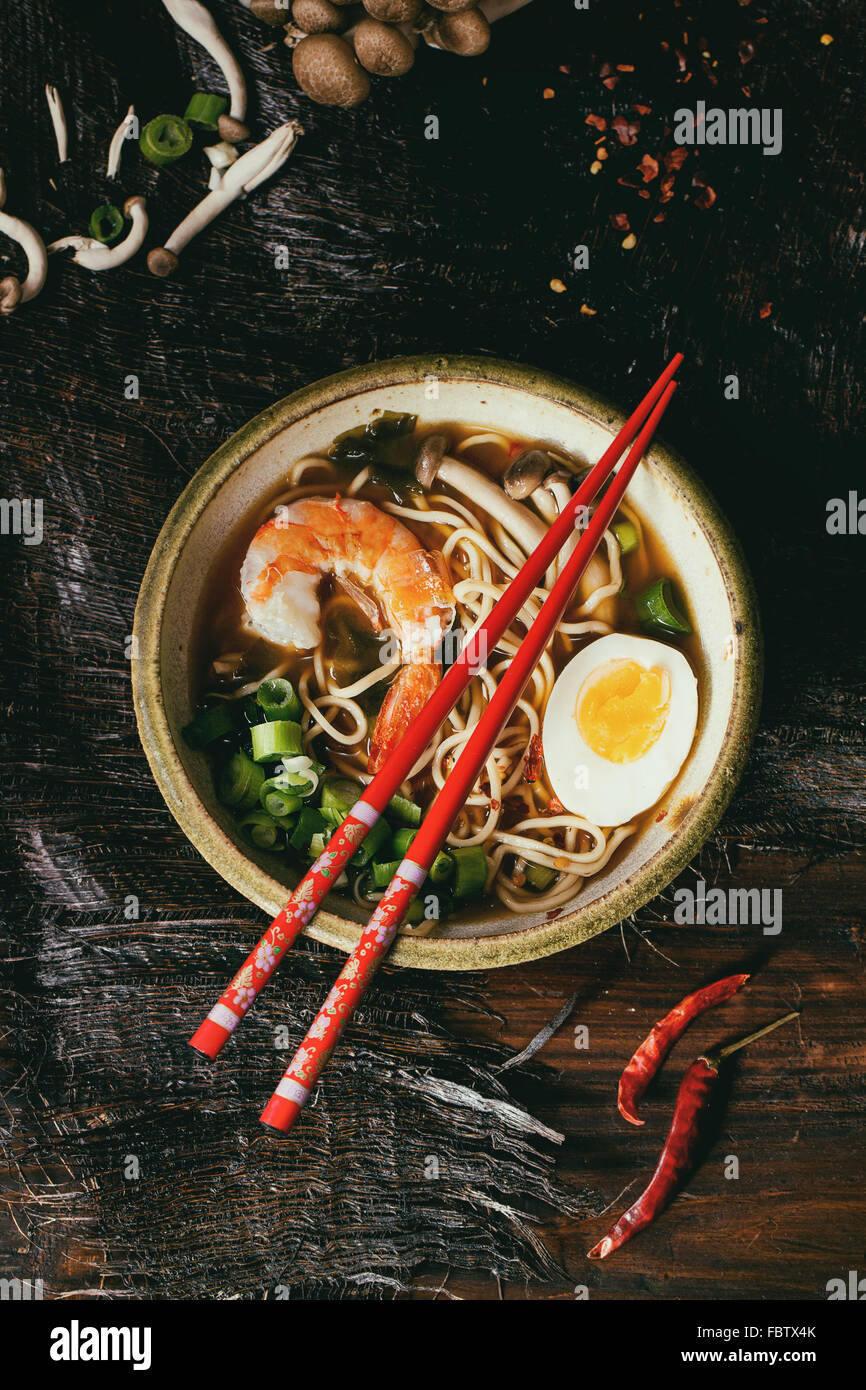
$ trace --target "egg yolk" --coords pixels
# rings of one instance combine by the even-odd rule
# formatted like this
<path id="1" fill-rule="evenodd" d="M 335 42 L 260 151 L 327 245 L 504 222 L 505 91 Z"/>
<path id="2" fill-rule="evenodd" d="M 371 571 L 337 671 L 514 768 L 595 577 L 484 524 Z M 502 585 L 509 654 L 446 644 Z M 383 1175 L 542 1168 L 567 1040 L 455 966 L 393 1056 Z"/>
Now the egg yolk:
<path id="1" fill-rule="evenodd" d="M 592 751 L 613 764 L 634 763 L 649 751 L 661 735 L 668 717 L 670 704 L 670 675 L 664 668 L 642 666 L 632 659 L 618 659 L 601 665 L 588 676 L 581 686 L 575 705 L 575 719 L 582 738 Z"/>

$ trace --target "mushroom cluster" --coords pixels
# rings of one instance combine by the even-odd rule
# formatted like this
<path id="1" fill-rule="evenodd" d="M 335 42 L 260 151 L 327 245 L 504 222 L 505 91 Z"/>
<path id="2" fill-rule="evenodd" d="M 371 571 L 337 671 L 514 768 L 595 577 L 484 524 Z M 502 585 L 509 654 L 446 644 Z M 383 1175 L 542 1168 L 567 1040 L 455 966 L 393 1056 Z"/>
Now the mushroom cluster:
<path id="1" fill-rule="evenodd" d="M 482 9 L 471 0 L 364 0 L 361 6 L 350 0 L 291 0 L 290 11 L 286 0 L 251 0 L 250 9 L 261 21 L 286 28 L 285 42 L 292 50 L 293 71 L 298 84 L 311 99 L 323 105 L 350 108 L 361 104 L 371 92 L 370 76 L 395 77 L 405 75 L 414 65 L 416 47 L 420 41 L 462 56 L 477 56 L 486 50 L 490 41 L 490 24 Z"/>

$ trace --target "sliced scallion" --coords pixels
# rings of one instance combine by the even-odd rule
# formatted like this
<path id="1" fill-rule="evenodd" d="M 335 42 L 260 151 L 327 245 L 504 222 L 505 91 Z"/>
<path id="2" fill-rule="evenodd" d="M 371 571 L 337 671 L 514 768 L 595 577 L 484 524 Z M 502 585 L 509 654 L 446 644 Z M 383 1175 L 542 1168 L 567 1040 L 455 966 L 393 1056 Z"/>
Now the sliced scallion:
<path id="1" fill-rule="evenodd" d="M 221 702 L 200 711 L 196 716 L 182 731 L 184 739 L 190 748 L 199 749 L 232 732 L 234 728 L 234 720 L 230 707 Z"/>
<path id="2" fill-rule="evenodd" d="M 192 146 L 193 132 L 188 123 L 180 117 L 169 114 L 163 114 L 154 118 L 144 126 L 140 134 L 139 144 L 142 155 L 151 163 L 157 166 L 162 166 L 172 163 L 186 154 Z"/>
<path id="3" fill-rule="evenodd" d="M 301 726 L 294 721 L 278 720 L 253 726 L 251 730 L 253 760 L 258 763 L 274 762 L 287 755 L 296 755 L 301 753 Z"/>
<path id="4" fill-rule="evenodd" d="M 214 132 L 218 127 L 218 118 L 228 110 L 228 99 L 224 96 L 216 94 L 201 92 L 195 92 L 191 98 L 185 112 L 184 119 L 192 125 L 198 128 Z"/>
<path id="5" fill-rule="evenodd" d="M 674 584 L 669 578 L 663 577 L 656 581 L 634 598 L 635 610 L 639 620 L 646 629 L 664 634 L 691 634 L 692 627 L 682 610 Z"/>
<path id="6" fill-rule="evenodd" d="M 256 693 L 256 701 L 267 717 L 272 720 L 285 719 L 298 721 L 302 713 L 302 705 L 290 681 L 277 677 L 261 682 Z"/>
<path id="7" fill-rule="evenodd" d="M 631 522 L 626 521 L 614 522 L 611 528 L 620 546 L 621 554 L 626 555 L 631 554 L 639 548 L 640 541 L 637 530 Z"/>
<path id="8" fill-rule="evenodd" d="M 124 218 L 122 212 L 115 205 L 107 203 L 97 207 L 91 214 L 89 224 L 90 235 L 106 245 L 111 245 L 117 240 L 123 230 L 124 224 Z"/>
<path id="9" fill-rule="evenodd" d="M 265 780 L 264 771 L 248 758 L 242 751 L 238 750 L 231 757 L 223 769 L 218 782 L 218 797 L 222 803 L 241 811 L 251 810 L 258 802 L 261 788 Z"/>
<path id="10" fill-rule="evenodd" d="M 277 850 L 282 849 L 285 843 L 285 836 L 283 830 L 264 810 L 250 812 L 238 822 L 239 828 L 245 837 L 257 848 L 265 850 Z"/>

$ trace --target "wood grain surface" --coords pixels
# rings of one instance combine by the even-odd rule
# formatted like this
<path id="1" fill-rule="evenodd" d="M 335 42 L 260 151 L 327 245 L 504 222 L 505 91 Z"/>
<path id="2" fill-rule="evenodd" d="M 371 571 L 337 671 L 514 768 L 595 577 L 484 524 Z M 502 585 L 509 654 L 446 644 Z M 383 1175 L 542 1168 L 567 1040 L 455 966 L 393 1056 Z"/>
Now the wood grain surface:
<path id="1" fill-rule="evenodd" d="M 412 1297 L 646 1299 L 825 1299 L 827 1280 L 866 1270 L 864 1203 L 863 535 L 827 533 L 827 501 L 865 488 L 863 468 L 863 10 L 858 4 L 713 0 L 572 4 L 541 0 L 495 26 L 490 53 L 471 62 L 426 50 L 407 79 L 376 82 L 370 102 L 352 113 L 315 108 L 293 85 L 289 53 L 234 0 L 211 1 L 249 76 L 257 132 L 295 115 L 307 129 L 289 166 L 188 248 L 175 279 L 157 283 L 141 258 L 104 277 L 53 262 L 44 294 L 0 324 L 2 496 L 44 499 L 45 539 L 37 547 L 3 534 L 4 885 L 0 1275 L 45 1280 L 47 1295 L 180 1296 Z M 756 579 L 767 637 L 767 680 L 761 725 L 745 777 L 719 830 L 680 881 L 631 921 L 569 954 L 469 980 L 387 971 L 331 1069 L 290 1155 L 261 1138 L 254 1118 L 279 1069 L 274 1030 L 287 1023 L 289 1052 L 338 963 L 326 948 L 301 947 L 214 1075 L 190 1063 L 184 1043 L 261 921 L 186 845 L 156 792 L 134 730 L 126 652 L 137 588 L 167 508 L 214 447 L 272 400 L 343 366 L 423 349 L 488 353 L 548 367 L 629 406 L 677 348 L 688 358 L 664 434 L 697 468 L 733 520 Z M 181 108 L 193 86 L 216 85 L 216 71 L 155 1 L 23 0 L 0 10 L 0 152 L 11 211 L 32 220 L 48 239 L 79 229 L 104 195 L 107 140 L 131 100 L 143 116 Z M 797 1006 L 802 1020 L 745 1053 L 731 1070 L 695 1179 L 657 1226 L 600 1267 L 584 1255 L 654 1166 L 683 1067 L 699 1050 Z M 687 1034 L 644 1103 L 645 1128 L 627 1127 L 615 1113 L 616 1078 L 636 1042 L 673 1001 L 706 980 L 745 967 L 755 972 L 749 987 Z M 643 153 L 662 159 L 674 109 L 697 101 L 782 109 L 783 151 L 725 146 L 692 151 L 665 203 L 659 177 L 626 185 Z M 672 893 L 701 877 L 712 885 L 782 890 L 783 928 L 676 926 Z M 198 163 L 153 172 L 130 153 L 115 196 L 147 193 L 156 244 L 200 195 Z M 530 1065 L 496 1072 L 575 993 L 574 1015 Z M 60 87 L 71 125 L 71 162 L 58 168 L 42 87 Z M 602 166 L 590 115 L 633 114 L 648 106 L 633 147 L 606 132 Z M 443 1081 L 490 1099 L 489 1113 L 443 1099 Z M 0 273 L 22 270 L 16 248 L 0 237 Z M 539 1123 L 525 1132 L 504 1107 L 513 1102 Z M 441 1182 L 418 1174 L 430 1154 L 441 1157 Z M 144 1161 L 143 1178 L 124 1180 L 128 1156 Z M 625 212 L 635 248 L 610 220 Z"/>

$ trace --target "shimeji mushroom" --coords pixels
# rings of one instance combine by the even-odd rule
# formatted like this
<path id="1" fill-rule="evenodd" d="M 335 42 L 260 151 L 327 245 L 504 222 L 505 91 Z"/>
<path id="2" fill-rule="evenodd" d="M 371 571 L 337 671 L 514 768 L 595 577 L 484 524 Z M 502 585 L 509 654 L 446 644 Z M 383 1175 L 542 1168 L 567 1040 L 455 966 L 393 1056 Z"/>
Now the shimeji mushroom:
<path id="1" fill-rule="evenodd" d="M 291 12 L 292 23 L 307 35 L 331 32 L 338 32 L 346 27 L 348 20 L 346 14 L 329 0 L 294 0 Z"/>
<path id="2" fill-rule="evenodd" d="M 422 8 L 422 0 L 363 0 L 365 10 L 375 19 L 389 23 L 411 23 L 418 17 Z"/>
<path id="3" fill-rule="evenodd" d="M 468 499 L 477 502 L 496 518 L 528 555 L 545 535 L 546 528 L 543 522 L 525 507 L 510 499 L 499 485 L 475 468 L 446 454 L 447 440 L 443 435 L 431 435 L 424 440 L 418 452 L 415 471 L 417 480 L 428 491 L 437 477 Z"/>
<path id="4" fill-rule="evenodd" d="M 68 161 L 68 129 L 63 104 L 57 89 L 53 84 L 46 84 L 45 93 L 54 130 L 58 151 L 58 161 L 62 163 Z"/>
<path id="5" fill-rule="evenodd" d="M 413 45 L 398 28 L 371 18 L 364 18 L 355 26 L 352 36 L 356 56 L 365 69 L 378 76 L 402 76 L 410 70 L 414 62 L 415 52 Z"/>
<path id="6" fill-rule="evenodd" d="M 291 5 L 289 0 L 242 0 L 251 10 L 255 17 L 268 24 L 275 26 L 282 26 L 287 22 Z"/>
<path id="7" fill-rule="evenodd" d="M 349 108 L 360 105 L 370 93 L 370 79 L 364 68 L 359 64 L 351 47 L 344 39 L 333 33 L 307 36 L 293 49 L 292 60 L 295 78 L 304 92 L 319 104 Z"/>
<path id="8" fill-rule="evenodd" d="M 517 455 L 509 465 L 504 476 L 503 483 L 506 493 L 515 500 L 522 500 L 530 496 L 544 481 L 547 476 L 555 467 L 555 462 L 547 451 L 536 448 L 530 448 Z"/>
<path id="9" fill-rule="evenodd" d="M 163 4 L 177 24 L 203 47 L 221 68 L 229 90 L 230 107 L 228 115 L 221 115 L 218 120 L 218 129 L 223 140 L 240 141 L 248 139 L 250 133 L 245 121 L 247 102 L 246 82 L 240 67 L 231 49 L 219 30 L 209 10 L 197 0 L 162 0 Z"/>
<path id="10" fill-rule="evenodd" d="M 41 237 L 29 223 L 5 212 L 6 188 L 4 171 L 0 167 L 0 231 L 21 246 L 27 258 L 28 270 L 23 282 L 13 275 L 9 275 L 0 280 L 0 313 L 10 315 L 19 305 L 35 298 L 44 286 L 47 273 L 47 255 L 45 245 Z"/>
<path id="11" fill-rule="evenodd" d="M 49 245 L 47 249 L 49 254 L 73 248 L 72 261 L 91 271 L 101 271 L 113 269 L 127 262 L 141 249 L 148 230 L 148 218 L 144 196 L 137 195 L 128 199 L 123 208 L 124 216 L 131 221 L 131 228 L 124 239 L 109 247 L 94 237 L 73 234 L 60 239 Z"/>
<path id="12" fill-rule="evenodd" d="M 110 143 L 106 171 L 107 178 L 113 180 L 119 171 L 124 143 L 137 124 L 134 106 L 130 105 L 126 115 L 115 131 Z"/>
<path id="13" fill-rule="evenodd" d="M 443 13 L 432 26 L 432 36 L 441 47 L 460 56 L 478 56 L 488 49 L 490 41 L 490 24 L 480 9 L 474 7 L 463 9 L 455 13 Z"/>
<path id="14" fill-rule="evenodd" d="M 190 241 L 233 202 L 275 174 L 286 161 L 303 129 L 297 121 L 290 120 L 276 129 L 264 140 L 249 150 L 227 169 L 218 188 L 210 192 L 185 218 L 161 247 L 153 248 L 146 259 L 152 273 L 161 277 L 169 276 L 177 266 L 179 254 Z"/>

